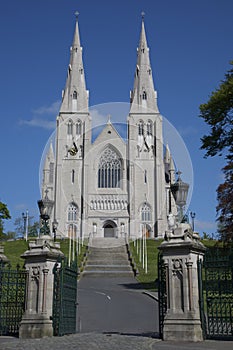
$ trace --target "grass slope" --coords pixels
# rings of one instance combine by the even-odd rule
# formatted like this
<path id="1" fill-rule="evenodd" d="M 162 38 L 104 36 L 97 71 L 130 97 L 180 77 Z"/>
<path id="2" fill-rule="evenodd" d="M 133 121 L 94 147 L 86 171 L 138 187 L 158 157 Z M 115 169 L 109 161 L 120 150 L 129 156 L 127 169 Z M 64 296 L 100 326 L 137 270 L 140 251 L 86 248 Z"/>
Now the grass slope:
<path id="1" fill-rule="evenodd" d="M 24 258 L 23 260 L 20 256 L 27 250 L 28 250 L 28 244 L 29 243 L 24 240 L 18 240 L 14 241 L 7 241 L 3 243 L 4 249 L 4 253 L 7 257 L 9 260 L 12 267 L 13 268 L 14 268 L 19 264 L 21 268 L 22 267 L 24 263 Z M 68 257 L 69 247 L 69 241 L 70 240 L 66 239 L 61 241 L 60 240 L 61 250 L 67 258 Z M 79 254 L 78 259 L 78 263 L 80 267 L 83 259 L 84 254 L 86 250 L 86 246 L 84 245 L 81 249 L 81 254 Z"/>

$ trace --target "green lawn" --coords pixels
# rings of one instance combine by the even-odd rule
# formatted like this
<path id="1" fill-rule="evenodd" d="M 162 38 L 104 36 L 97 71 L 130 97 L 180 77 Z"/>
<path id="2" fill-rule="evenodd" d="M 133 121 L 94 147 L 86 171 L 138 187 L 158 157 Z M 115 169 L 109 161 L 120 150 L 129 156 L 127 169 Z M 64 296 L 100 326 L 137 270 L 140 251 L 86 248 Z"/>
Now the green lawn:
<path id="1" fill-rule="evenodd" d="M 146 275 L 145 271 L 142 266 L 142 260 L 140 263 L 139 258 L 139 254 L 137 254 L 137 243 L 138 245 L 138 252 L 140 251 L 139 246 L 140 248 L 140 241 L 136 242 L 130 242 L 130 249 L 137 267 L 139 273 L 137 277 L 137 279 L 141 284 L 143 288 L 154 291 L 157 290 L 157 281 L 158 275 L 157 271 L 158 253 L 158 246 L 161 244 L 162 240 L 159 240 L 147 239 L 147 245 L 148 267 L 148 272 Z"/>
<path id="2" fill-rule="evenodd" d="M 24 240 L 18 240 L 14 241 L 9 241 L 3 242 L 4 249 L 4 253 L 10 261 L 11 266 L 14 268 L 19 264 L 22 267 L 24 263 L 24 259 L 20 258 L 20 257 L 28 248 L 28 244 L 29 243 Z M 64 254 L 67 258 L 68 257 L 69 247 L 69 241 L 70 240 L 67 239 L 60 241 L 61 246 L 61 250 Z M 78 263 L 80 267 L 83 259 L 83 257 L 86 251 L 86 245 L 83 245 L 83 247 L 81 247 L 81 252 L 78 257 Z"/>

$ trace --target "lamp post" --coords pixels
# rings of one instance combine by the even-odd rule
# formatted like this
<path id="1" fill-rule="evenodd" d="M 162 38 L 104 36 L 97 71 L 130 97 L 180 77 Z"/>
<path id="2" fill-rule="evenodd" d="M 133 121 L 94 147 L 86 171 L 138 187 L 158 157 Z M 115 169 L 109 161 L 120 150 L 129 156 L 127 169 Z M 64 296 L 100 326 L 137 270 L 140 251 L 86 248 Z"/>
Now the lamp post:
<path id="1" fill-rule="evenodd" d="M 55 219 L 53 222 L 52 226 L 52 230 L 54 235 L 54 243 L 56 240 L 56 235 L 58 224 L 57 220 Z"/>
<path id="2" fill-rule="evenodd" d="M 179 171 L 176 173 L 178 174 L 178 178 L 176 182 L 175 183 L 171 185 L 171 190 L 175 199 L 177 205 L 179 210 L 178 216 L 178 220 L 180 223 L 184 221 L 184 219 L 183 210 L 186 204 L 187 196 L 188 194 L 189 184 L 186 183 L 182 181 L 181 176 L 181 172 Z"/>
<path id="3" fill-rule="evenodd" d="M 190 214 L 192 221 L 192 229 L 194 232 L 194 221 L 196 214 L 195 212 L 190 212 Z"/>
<path id="4" fill-rule="evenodd" d="M 49 220 L 51 215 L 54 203 L 54 201 L 49 199 L 48 196 L 48 190 L 46 190 L 45 193 L 45 197 L 42 199 L 38 201 L 38 205 L 40 213 L 41 222 L 40 233 L 42 235 L 49 235 L 50 233 L 50 229 L 48 223 Z"/>
<path id="5" fill-rule="evenodd" d="M 22 216 L 24 224 L 24 236 L 26 241 L 27 241 L 28 235 L 28 209 L 25 214 L 23 211 Z"/>

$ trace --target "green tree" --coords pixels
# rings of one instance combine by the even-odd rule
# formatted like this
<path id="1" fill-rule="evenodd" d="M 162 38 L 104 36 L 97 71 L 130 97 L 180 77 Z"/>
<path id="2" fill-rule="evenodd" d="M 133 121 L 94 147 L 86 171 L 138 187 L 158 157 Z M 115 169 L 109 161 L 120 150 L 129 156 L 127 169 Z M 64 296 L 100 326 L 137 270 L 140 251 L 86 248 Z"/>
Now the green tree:
<path id="1" fill-rule="evenodd" d="M 9 211 L 7 207 L 7 205 L 2 202 L 0 202 L 0 239 L 4 239 L 5 237 L 4 228 L 4 224 L 3 220 L 6 220 L 11 218 Z"/>
<path id="2" fill-rule="evenodd" d="M 39 226 L 39 222 L 35 222 L 31 225 L 29 225 L 28 230 L 28 236 L 31 237 L 36 237 L 38 236 Z"/>
<path id="3" fill-rule="evenodd" d="M 36 221 L 32 223 L 33 216 L 29 216 L 28 223 L 28 237 L 34 237 L 38 236 L 39 224 L 40 223 Z M 24 221 L 22 217 L 17 217 L 19 218 L 16 218 L 14 223 L 16 232 L 18 237 L 24 237 L 25 229 L 24 225 Z"/>
<path id="4" fill-rule="evenodd" d="M 220 184 L 217 189 L 217 197 L 218 201 L 217 210 L 217 219 L 219 222 L 219 232 L 223 240 L 228 241 L 233 240 L 233 68 L 232 66 L 225 75 L 225 79 L 220 84 L 218 88 L 211 95 L 207 103 L 200 105 L 200 116 L 211 128 L 209 135 L 204 135 L 201 139 L 202 144 L 201 149 L 206 150 L 205 157 L 212 157 L 217 155 L 224 156 L 226 160 L 226 164 L 223 169 L 225 183 Z M 233 61 L 229 63 L 233 66 Z"/>

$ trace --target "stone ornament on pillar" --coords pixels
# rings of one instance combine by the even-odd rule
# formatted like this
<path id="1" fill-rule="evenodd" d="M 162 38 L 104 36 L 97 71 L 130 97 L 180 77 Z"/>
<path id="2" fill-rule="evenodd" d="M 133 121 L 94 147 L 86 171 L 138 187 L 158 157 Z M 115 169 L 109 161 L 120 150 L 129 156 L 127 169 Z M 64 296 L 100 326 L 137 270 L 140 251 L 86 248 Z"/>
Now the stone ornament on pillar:
<path id="1" fill-rule="evenodd" d="M 163 335 L 163 340 L 182 341 L 199 341 L 203 340 L 200 316 L 199 299 L 198 273 L 197 262 L 202 259 L 206 249 L 200 241 L 199 235 L 192 230 L 189 224 L 181 223 L 166 233 L 165 238 L 159 248 L 162 253 L 166 269 L 167 309 L 164 320 Z"/>

